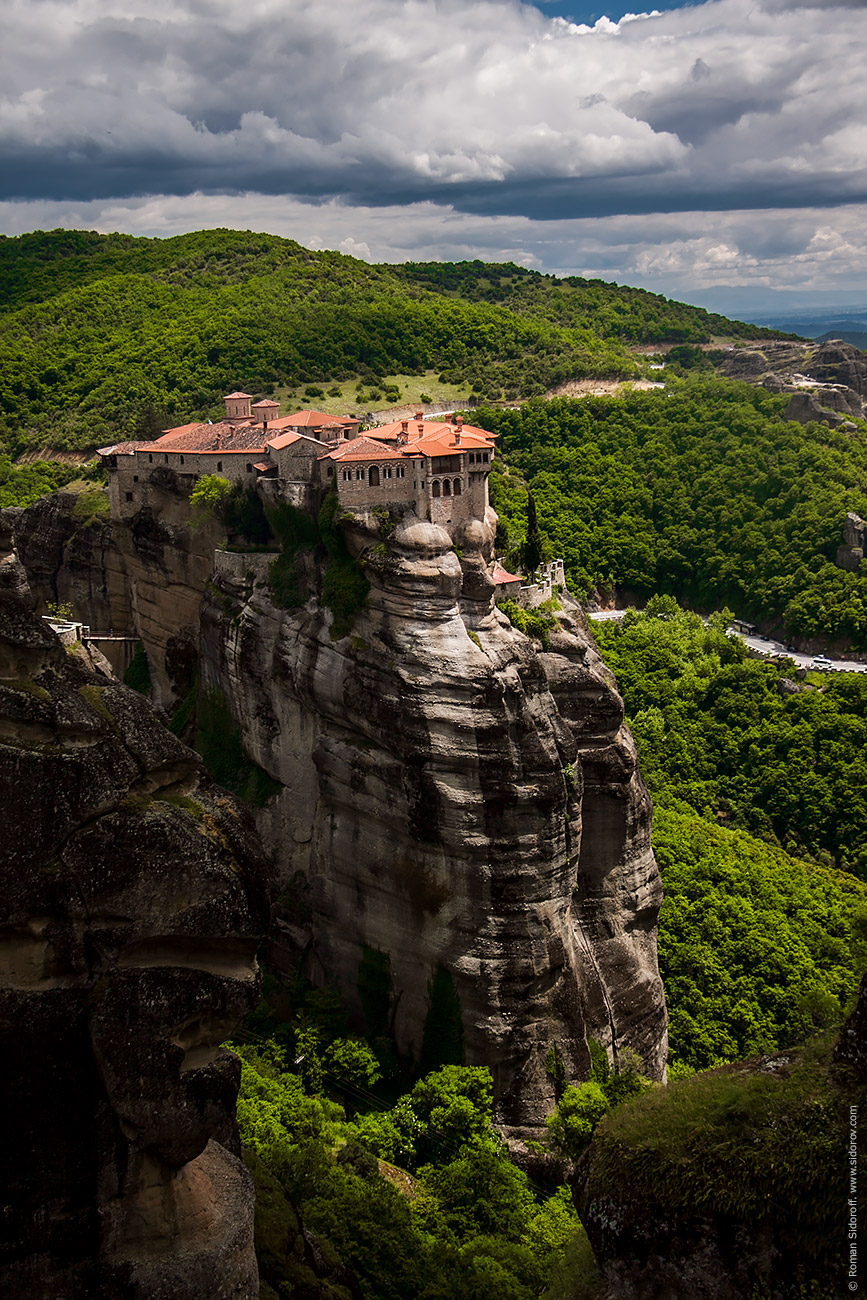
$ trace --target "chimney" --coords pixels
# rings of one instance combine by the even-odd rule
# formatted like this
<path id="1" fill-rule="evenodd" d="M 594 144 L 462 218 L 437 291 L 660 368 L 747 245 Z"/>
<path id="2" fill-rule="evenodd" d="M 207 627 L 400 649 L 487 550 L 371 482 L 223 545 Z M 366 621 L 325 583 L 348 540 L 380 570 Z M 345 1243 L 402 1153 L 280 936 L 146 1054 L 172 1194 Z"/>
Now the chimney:
<path id="1" fill-rule="evenodd" d="M 417 426 L 417 435 L 419 439 L 423 437 L 424 433 L 424 426 L 423 422 L 419 419 Z"/>
<path id="2" fill-rule="evenodd" d="M 415 418 L 418 422 L 423 420 L 423 411 L 419 410 L 415 414 Z"/>
<path id="3" fill-rule="evenodd" d="M 407 419 L 403 419 L 400 421 L 401 425 L 401 432 L 406 433 L 408 429 L 408 425 L 409 421 Z"/>
<path id="4" fill-rule="evenodd" d="M 460 425 L 455 426 L 454 439 L 454 446 L 461 446 L 461 429 Z"/>
<path id="5" fill-rule="evenodd" d="M 463 422 L 463 418 L 461 414 L 459 414 L 454 417 L 456 425 L 459 430 L 462 429 Z"/>

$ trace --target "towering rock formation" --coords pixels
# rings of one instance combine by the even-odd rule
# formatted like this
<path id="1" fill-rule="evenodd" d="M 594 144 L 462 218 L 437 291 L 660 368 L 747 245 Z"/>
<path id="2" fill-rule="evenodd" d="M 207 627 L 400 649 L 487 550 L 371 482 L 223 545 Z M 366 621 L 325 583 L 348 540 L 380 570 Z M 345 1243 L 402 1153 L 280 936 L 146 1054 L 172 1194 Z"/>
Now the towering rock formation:
<path id="1" fill-rule="evenodd" d="M 0 804 L 4 810 L 0 854 L 0 1110 L 7 1121 L 2 1144 L 0 1294 L 38 1300 L 202 1300 L 252 1300 L 259 1293 L 252 1244 L 252 1184 L 240 1160 L 234 1113 L 240 1063 L 219 1045 L 255 1003 L 259 986 L 254 950 L 268 920 L 264 874 L 251 827 L 237 806 L 205 776 L 197 757 L 163 728 L 143 698 L 84 669 L 35 614 L 23 570 L 11 549 L 10 512 L 0 512 Z"/>
<path id="2" fill-rule="evenodd" d="M 410 514 L 392 530 L 376 516 L 357 513 L 343 525 L 372 587 L 350 636 L 331 641 L 331 615 L 313 599 L 300 610 L 279 611 L 252 578 L 223 576 L 203 606 L 201 680 L 230 699 L 250 756 L 284 785 L 284 792 L 260 819 L 265 838 L 280 849 L 284 877 L 309 880 L 313 975 L 335 982 L 356 1007 L 359 966 L 365 946 L 389 955 L 396 1005 L 394 1029 L 399 1047 L 419 1057 L 435 973 L 448 971 L 460 1003 L 466 1061 L 492 1067 L 501 1120 L 516 1129 L 539 1124 L 554 1103 L 549 1054 L 556 1045 L 572 1078 L 588 1076 L 588 1037 L 638 1050 L 653 1078 L 662 1076 L 665 1056 L 665 1008 L 656 963 L 656 923 L 662 891 L 650 845 L 650 802 L 637 770 L 620 700 L 572 601 L 542 654 L 493 606 L 491 569 L 494 518 L 466 523 L 456 537 L 459 557 L 447 532 Z"/>
<path id="3" fill-rule="evenodd" d="M 666 1052 L 666 1013 L 656 959 L 656 923 L 662 890 L 650 845 L 651 807 L 611 675 L 602 663 L 579 608 L 567 595 L 545 651 L 514 629 L 493 603 L 492 563 L 495 516 L 459 525 L 454 535 L 415 516 L 357 512 L 343 517 L 344 532 L 372 587 L 349 635 L 332 640 L 333 616 L 315 594 L 299 609 L 276 608 L 261 557 L 223 556 L 200 609 L 198 690 L 223 693 L 251 758 L 284 788 L 258 815 L 259 829 L 278 862 L 283 890 L 306 896 L 307 924 L 298 925 L 298 910 L 279 936 L 315 979 L 335 983 L 361 1018 L 357 973 L 366 948 L 388 955 L 393 989 L 393 1028 L 399 1048 L 419 1057 L 435 977 L 451 982 L 459 1004 L 466 1061 L 493 1068 L 500 1120 L 517 1131 L 538 1126 L 554 1104 L 551 1049 L 557 1047 L 570 1078 L 588 1077 L 588 1038 L 638 1051 L 651 1078 L 662 1077 Z M 146 640 L 158 693 L 170 700 L 178 640 L 170 611 L 177 591 L 189 592 L 196 542 L 181 528 L 181 499 L 167 491 L 164 508 L 145 523 L 176 538 L 143 563 L 140 520 L 112 526 L 111 573 L 123 569 L 147 622 L 134 622 Z M 104 535 L 88 566 L 77 538 L 75 574 L 62 564 L 53 570 L 54 589 L 86 615 L 85 591 L 99 591 Z M 39 505 L 19 522 L 23 553 L 34 575 L 50 506 Z M 317 559 L 307 556 L 314 593 Z M 107 583 L 116 601 L 120 578 Z"/>

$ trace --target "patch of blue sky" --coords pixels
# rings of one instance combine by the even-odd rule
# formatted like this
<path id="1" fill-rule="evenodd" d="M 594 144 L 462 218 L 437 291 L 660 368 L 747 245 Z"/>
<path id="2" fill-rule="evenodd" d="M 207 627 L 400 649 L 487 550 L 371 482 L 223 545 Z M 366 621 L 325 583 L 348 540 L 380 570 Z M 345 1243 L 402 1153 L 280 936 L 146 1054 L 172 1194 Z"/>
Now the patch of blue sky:
<path id="1" fill-rule="evenodd" d="M 627 13 L 637 14 L 650 13 L 654 11 L 664 12 L 696 4 L 698 0 L 656 0 L 656 3 L 641 3 L 641 0 L 634 0 L 631 4 L 622 0 L 535 0 L 536 7 L 549 16 L 559 17 L 574 23 L 592 26 L 603 16 L 616 23 Z"/>

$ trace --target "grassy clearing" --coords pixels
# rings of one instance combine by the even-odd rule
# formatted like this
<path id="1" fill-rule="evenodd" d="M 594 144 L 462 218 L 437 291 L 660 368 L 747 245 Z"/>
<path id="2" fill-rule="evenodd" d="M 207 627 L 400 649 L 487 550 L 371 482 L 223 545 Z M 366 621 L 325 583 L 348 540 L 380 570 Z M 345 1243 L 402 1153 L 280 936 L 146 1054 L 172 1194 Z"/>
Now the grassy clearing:
<path id="1" fill-rule="evenodd" d="M 273 398 L 280 402 L 280 415 L 290 414 L 299 409 L 316 409 L 331 414 L 361 413 L 413 406 L 424 407 L 428 405 L 467 406 L 471 390 L 468 384 L 441 383 L 437 371 L 429 370 L 421 375 L 396 374 L 379 376 L 380 383 L 375 385 L 366 382 L 359 388 L 360 381 L 356 378 L 340 381 L 323 381 L 317 384 L 299 385 L 294 388 L 279 386 L 274 388 Z M 400 394 L 398 401 L 389 401 L 385 391 L 396 387 Z M 323 395 L 305 393 L 307 387 L 319 389 Z"/>

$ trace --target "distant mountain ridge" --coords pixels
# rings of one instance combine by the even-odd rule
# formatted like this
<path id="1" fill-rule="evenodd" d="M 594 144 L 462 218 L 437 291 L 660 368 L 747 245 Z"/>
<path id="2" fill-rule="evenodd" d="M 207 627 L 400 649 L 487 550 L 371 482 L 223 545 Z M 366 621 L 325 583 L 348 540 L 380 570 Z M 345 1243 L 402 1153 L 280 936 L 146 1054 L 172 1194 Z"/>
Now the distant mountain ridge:
<path id="1" fill-rule="evenodd" d="M 640 370 L 629 348 L 641 343 L 704 342 L 719 334 L 735 339 L 779 335 L 641 290 L 577 278 L 555 279 L 510 263 L 418 263 L 372 266 L 335 252 L 313 252 L 288 239 L 248 232 L 214 230 L 161 239 L 60 230 L 0 239 L 0 361 L 6 382 L 0 398 L 0 438 L 16 455 L 37 446 L 82 450 L 159 424 L 212 416 L 222 394 L 242 381 L 258 393 L 292 392 L 300 386 L 355 378 L 377 386 L 389 375 L 433 373 L 486 399 L 529 397 L 572 378 L 637 376 Z"/>

